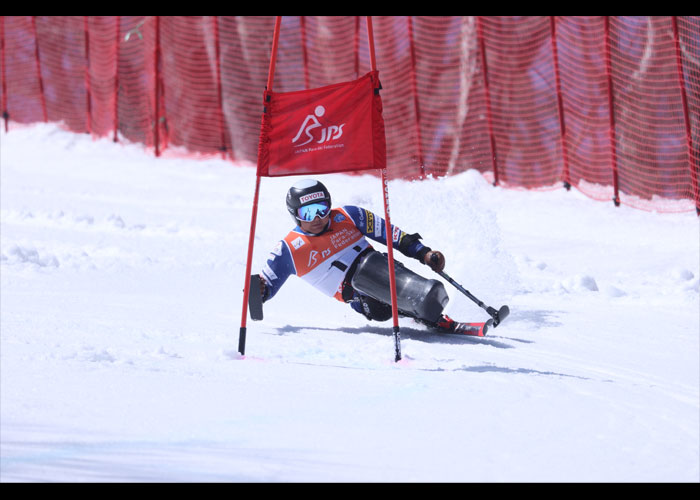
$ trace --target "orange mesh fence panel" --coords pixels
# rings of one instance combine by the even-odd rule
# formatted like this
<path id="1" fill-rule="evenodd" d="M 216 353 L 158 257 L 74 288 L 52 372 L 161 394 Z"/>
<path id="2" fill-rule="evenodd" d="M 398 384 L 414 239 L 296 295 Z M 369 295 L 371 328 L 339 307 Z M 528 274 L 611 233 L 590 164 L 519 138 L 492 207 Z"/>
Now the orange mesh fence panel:
<path id="1" fill-rule="evenodd" d="M 673 30 L 670 18 L 638 17 L 610 18 L 610 43 L 615 121 L 616 154 L 620 193 L 636 198 L 627 200 L 628 204 L 639 204 L 642 200 L 657 196 L 675 199 L 691 197 L 692 193 L 688 163 L 688 145 L 686 141 L 685 120 L 681 98 Z"/>
<path id="2" fill-rule="evenodd" d="M 220 73 L 220 44 L 218 19 L 212 16 L 186 17 L 162 16 L 160 23 L 161 57 L 160 61 L 163 86 L 163 116 L 165 117 L 169 144 L 207 153 L 224 152 L 230 149 L 229 135 L 226 129 L 222 109 L 222 91 Z"/>
<path id="3" fill-rule="evenodd" d="M 416 133 L 416 121 L 415 108 L 412 98 L 410 67 L 410 45 L 407 18 L 387 16 L 388 17 L 377 17 L 373 22 L 374 40 L 377 57 L 377 66 L 382 87 L 381 91 L 387 150 L 387 161 L 389 177 L 410 179 L 423 176 L 418 159 L 418 139 Z M 366 27 L 363 21 L 358 34 L 358 47 L 357 64 L 359 68 L 369 67 Z"/>
<path id="4" fill-rule="evenodd" d="M 130 141 L 143 143 L 148 146 L 155 146 L 155 83 L 156 79 L 155 26 L 153 17 L 139 16 L 121 16 L 119 22 L 118 57 L 118 90 L 115 120 L 118 125 L 118 133 Z"/>
<path id="5" fill-rule="evenodd" d="M 109 16 L 89 16 L 86 20 L 87 24 L 86 37 L 87 72 L 86 87 L 88 92 L 90 109 L 87 111 L 89 119 L 89 131 L 97 136 L 107 136 L 115 130 L 115 108 L 117 103 L 118 87 L 118 80 L 117 76 L 118 65 L 119 17 Z"/>
<path id="6" fill-rule="evenodd" d="M 491 148 L 485 110 L 484 85 L 481 68 L 477 35 L 477 19 L 472 17 L 416 17 L 407 19 L 408 31 L 406 37 L 410 44 L 407 62 L 408 67 L 407 86 L 404 96 L 395 99 L 414 109 L 405 111 L 398 121 L 406 121 L 407 130 L 399 147 L 415 156 L 413 164 L 421 168 L 427 175 L 442 176 L 460 172 L 472 168 L 484 171 L 492 171 Z M 421 171 L 408 165 L 400 170 L 400 174 L 414 176 Z M 387 120 L 387 131 L 396 126 L 396 120 Z"/>
<path id="7" fill-rule="evenodd" d="M 0 59 L 2 80 L 2 101 L 4 118 L 20 123 L 30 123 L 47 120 L 46 107 L 40 70 L 37 60 L 37 54 L 38 48 L 35 33 L 35 22 L 31 16 L 3 16 L 1 21 L 2 29 L 2 55 Z"/>
<path id="8" fill-rule="evenodd" d="M 232 16 L 219 18 L 219 30 L 221 45 L 221 70 L 223 102 L 225 122 L 229 132 L 234 158 L 240 160 L 256 161 L 262 112 L 260 104 L 267 78 L 272 37 L 275 19 L 269 16 L 263 17 Z"/>
<path id="9" fill-rule="evenodd" d="M 549 17 L 513 18 L 495 18 L 485 17 L 480 19 L 482 26 L 481 32 L 485 42 L 491 112 L 495 139 L 496 175 L 507 185 L 534 187 L 553 185 L 560 177 L 561 158 L 560 143 L 560 126 L 558 118 L 553 63 L 550 39 L 551 34 Z"/>
<path id="10" fill-rule="evenodd" d="M 605 60 L 605 21 L 603 17 L 555 17 L 552 23 L 559 71 L 561 94 L 561 112 L 563 127 L 563 181 L 576 186 L 590 196 L 600 200 L 611 200 L 613 196 L 613 175 L 611 161 L 611 150 L 608 82 Z"/>
<path id="11" fill-rule="evenodd" d="M 686 187 L 687 198 L 694 199 L 699 210 L 700 206 L 700 108 L 700 17 L 677 17 L 677 54 L 678 64 L 681 71 L 680 80 L 682 86 L 681 90 L 683 98 L 685 127 L 686 127 L 686 141 L 688 145 L 689 156 L 687 164 L 690 172 L 690 185 Z"/>
<path id="12" fill-rule="evenodd" d="M 88 132 L 90 124 L 89 109 L 89 100 L 86 85 L 87 64 L 85 16 L 36 16 L 36 35 L 40 58 L 40 65 L 47 110 L 48 122 L 63 122 L 68 129 L 80 132 Z"/>
<path id="13" fill-rule="evenodd" d="M 358 18 L 354 16 L 337 17 L 333 16 L 303 16 L 297 22 L 299 34 L 289 33 L 285 38 L 290 42 L 288 51 L 296 55 L 278 54 L 278 64 L 284 64 L 285 57 L 290 57 L 290 63 L 296 59 L 303 63 L 299 76 L 304 78 L 296 83 L 297 89 L 292 88 L 292 82 L 285 78 L 284 83 L 288 90 L 311 89 L 335 83 L 357 79 L 368 71 L 360 73 L 359 64 L 359 31 L 362 30 L 363 42 L 366 40 L 366 27 L 364 22 L 358 25 Z M 367 45 L 363 44 L 362 53 L 363 60 L 367 61 Z M 296 73 L 295 69 L 287 67 L 289 71 L 281 74 L 285 76 L 290 73 Z M 285 31 L 289 28 L 284 24 L 281 29 L 281 36 L 285 36 Z M 378 35 L 382 31 L 378 26 L 374 30 Z M 369 70 L 369 64 L 363 64 L 364 69 Z"/>
<path id="14" fill-rule="evenodd" d="M 451 175 L 475 168 L 497 185 L 541 190 L 571 185 L 591 197 L 659 211 L 686 211 L 700 208 L 697 171 L 700 158 L 700 21 L 698 17 L 569 17 L 565 16 L 495 17 L 375 16 L 374 36 L 384 112 L 389 177 L 407 179 Z M 255 162 L 275 17 L 268 16 L 3 16 L 0 23 L 3 118 L 8 123 L 58 122 L 70 130 L 142 143 L 156 152 L 220 154 L 231 159 Z M 356 79 L 370 70 L 366 23 L 358 16 L 285 16 L 282 20 L 274 87 L 277 93 L 308 89 Z"/>

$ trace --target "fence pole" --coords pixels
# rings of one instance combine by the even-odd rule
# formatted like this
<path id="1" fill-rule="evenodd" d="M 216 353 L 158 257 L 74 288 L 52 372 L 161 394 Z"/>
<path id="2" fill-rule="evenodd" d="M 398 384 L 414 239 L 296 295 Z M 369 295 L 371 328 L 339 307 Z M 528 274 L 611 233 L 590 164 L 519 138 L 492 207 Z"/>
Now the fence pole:
<path id="1" fill-rule="evenodd" d="M 419 178 L 425 178 L 425 168 L 422 147 L 422 141 L 420 123 L 420 108 L 417 90 L 416 67 L 416 54 L 413 33 L 413 27 L 412 16 L 407 16 L 408 30 L 408 34 L 410 49 L 410 56 L 411 64 L 410 69 L 411 87 L 411 91 L 413 95 L 415 114 L 415 127 L 419 166 Z"/>
<path id="2" fill-rule="evenodd" d="M 216 76 L 218 108 L 219 116 L 220 140 L 220 146 L 219 148 L 222 154 L 222 159 L 226 159 L 227 150 L 226 141 L 223 99 L 220 60 L 220 40 L 219 33 L 218 16 L 212 16 L 212 21 L 214 34 L 215 48 L 215 66 Z"/>
<path id="3" fill-rule="evenodd" d="M 4 37 L 5 16 L 0 16 L 0 66 L 2 69 L 2 74 L 0 75 L 2 88 L 2 115 L 4 123 L 5 132 L 8 132 L 8 127 L 9 115 L 7 107 L 7 94 L 6 77 L 5 54 L 5 35 Z"/>
<path id="4" fill-rule="evenodd" d="M 92 133 L 91 112 L 91 86 L 90 69 L 89 26 L 89 16 L 84 16 L 84 35 L 85 43 L 84 42 L 85 69 L 86 105 L 86 133 L 90 134 Z"/>
<path id="5" fill-rule="evenodd" d="M 483 32 L 481 16 L 477 16 L 477 35 L 480 47 L 483 78 L 486 106 L 486 111 L 487 125 L 490 141 L 492 168 L 494 176 L 493 186 L 499 185 L 499 177 L 497 165 L 497 161 L 496 146 L 492 123 L 491 103 L 488 79 L 488 73 L 487 62 Z"/>
<path id="6" fill-rule="evenodd" d="M 31 24 L 35 42 L 35 60 L 38 80 L 40 92 L 40 100 L 42 108 L 44 122 L 48 122 L 48 118 L 46 102 L 44 88 L 43 80 L 41 72 L 40 55 L 39 45 L 36 27 L 36 16 L 32 16 Z"/>
<path id="7" fill-rule="evenodd" d="M 154 130 L 154 144 L 156 157 L 160 156 L 160 150 L 159 146 L 160 138 L 159 134 L 160 124 L 160 90 L 159 86 L 160 80 L 160 66 L 159 62 L 160 56 L 160 16 L 155 16 L 155 33 L 154 56 L 154 95 L 155 99 L 154 108 L 155 119 Z"/>
<path id="8" fill-rule="evenodd" d="M 565 123 L 562 92 L 558 56 L 556 29 L 556 16 L 550 16 L 551 36 L 551 40 L 557 99 L 559 121 L 560 125 L 560 137 L 563 165 L 562 178 L 564 186 L 568 191 L 571 187 L 568 159 L 568 154 L 566 136 L 567 133 Z"/>
<path id="9" fill-rule="evenodd" d="M 696 208 L 696 213 L 700 216 L 700 189 L 698 185 L 698 169 L 693 151 L 693 146 L 691 126 L 689 114 L 683 69 L 682 57 L 677 22 L 677 16 L 671 16 L 674 38 L 677 66 L 677 70 L 683 110 L 686 133 L 686 139 L 691 180 Z"/>
<path id="10" fill-rule="evenodd" d="M 360 16 L 355 16 L 355 28 L 353 44 L 354 44 L 354 61 L 355 77 L 357 80 L 360 76 L 359 71 L 360 73 L 359 64 L 360 64 L 359 60 L 360 26 Z"/>
<path id="11" fill-rule="evenodd" d="M 114 87 L 114 97 L 113 114 L 114 118 L 113 125 L 114 130 L 113 133 L 113 142 L 118 142 L 118 130 L 119 126 L 118 113 L 119 85 L 119 55 L 120 33 L 121 16 L 115 16 L 115 39 L 114 50 L 115 64 Z"/>
<path id="12" fill-rule="evenodd" d="M 613 184 L 614 194 L 613 201 L 616 207 L 620 205 L 616 144 L 616 130 L 614 106 L 614 98 L 612 76 L 611 49 L 610 30 L 610 21 L 609 16 L 605 16 L 604 20 L 605 38 L 605 62 L 607 77 L 608 107 L 609 105 L 609 137 L 611 148 L 611 160 L 613 179 Z"/>
<path id="13" fill-rule="evenodd" d="M 301 45 L 302 51 L 303 65 L 304 81 L 305 89 L 309 89 L 310 85 L 309 73 L 308 62 L 307 43 L 306 32 L 306 16 L 300 16 Z"/>

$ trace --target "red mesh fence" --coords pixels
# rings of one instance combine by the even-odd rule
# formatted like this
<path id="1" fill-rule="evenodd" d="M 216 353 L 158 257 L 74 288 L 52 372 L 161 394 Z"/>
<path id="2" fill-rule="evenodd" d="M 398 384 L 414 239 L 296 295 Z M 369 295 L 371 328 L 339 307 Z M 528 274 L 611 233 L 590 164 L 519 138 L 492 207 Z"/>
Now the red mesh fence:
<path id="1" fill-rule="evenodd" d="M 499 186 L 534 189 L 573 186 L 593 198 L 659 211 L 700 210 L 698 175 L 700 153 L 700 17 L 397 17 L 373 17 L 377 65 L 382 80 L 389 177 L 410 179 L 450 175 L 475 168 Z M 217 154 L 236 160 L 256 161 L 264 87 L 267 82 L 274 17 L 202 16 L 2 16 L 0 20 L 2 90 L 0 95 L 6 129 L 11 123 L 60 122 L 69 130 L 143 143 L 156 151 Z M 283 17 L 274 84 L 275 91 L 294 91 L 354 79 L 370 71 L 366 23 L 364 17 Z"/>

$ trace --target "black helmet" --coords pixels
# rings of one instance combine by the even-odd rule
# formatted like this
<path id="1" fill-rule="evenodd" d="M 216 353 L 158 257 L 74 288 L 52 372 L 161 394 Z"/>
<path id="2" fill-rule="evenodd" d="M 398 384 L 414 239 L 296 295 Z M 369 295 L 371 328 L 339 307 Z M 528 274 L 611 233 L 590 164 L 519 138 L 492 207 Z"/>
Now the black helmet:
<path id="1" fill-rule="evenodd" d="M 299 219 L 297 218 L 298 210 L 300 207 L 320 201 L 327 201 L 330 208 L 331 200 L 331 196 L 328 190 L 322 183 L 313 179 L 307 179 L 296 182 L 289 190 L 286 197 L 286 206 L 295 224 L 299 224 Z"/>

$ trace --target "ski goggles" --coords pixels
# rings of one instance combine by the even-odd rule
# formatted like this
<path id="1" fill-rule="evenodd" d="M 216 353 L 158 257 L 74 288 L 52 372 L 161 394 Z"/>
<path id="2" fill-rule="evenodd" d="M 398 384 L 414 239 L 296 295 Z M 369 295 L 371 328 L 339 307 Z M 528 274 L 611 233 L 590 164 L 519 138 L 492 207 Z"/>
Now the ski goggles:
<path id="1" fill-rule="evenodd" d="M 331 209 L 329 201 L 321 201 L 306 205 L 305 205 L 297 209 L 296 218 L 301 221 L 309 222 L 313 221 L 316 217 L 325 218 L 329 213 Z"/>

